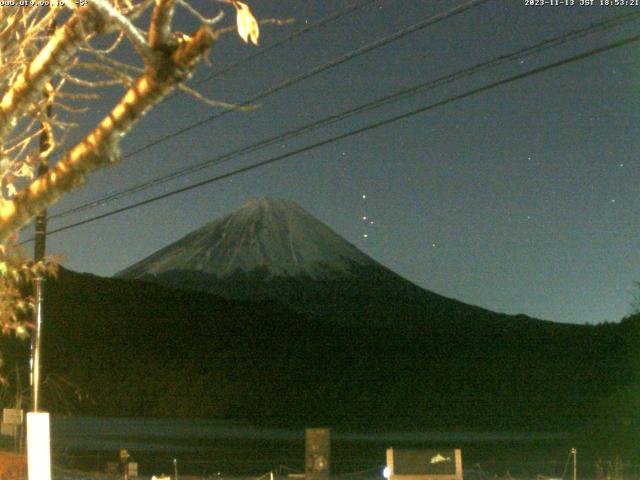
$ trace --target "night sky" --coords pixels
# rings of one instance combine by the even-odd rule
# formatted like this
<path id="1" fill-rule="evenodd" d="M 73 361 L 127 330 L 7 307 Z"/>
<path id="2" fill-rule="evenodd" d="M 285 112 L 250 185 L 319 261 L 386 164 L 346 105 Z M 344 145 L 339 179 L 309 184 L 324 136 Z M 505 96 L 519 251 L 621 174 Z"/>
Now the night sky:
<path id="1" fill-rule="evenodd" d="M 47 250 L 66 256 L 65 267 L 106 276 L 117 272 L 215 218 L 236 209 L 251 198 L 269 195 L 295 201 L 373 258 L 426 289 L 499 312 L 518 313 L 556 321 L 577 323 L 615 321 L 629 313 L 635 281 L 640 279 L 639 196 L 640 46 L 635 43 L 484 92 L 412 117 L 204 187 L 51 236 Z M 640 11 L 639 7 L 564 6 L 526 6 L 524 0 L 494 0 L 368 53 L 261 100 L 252 112 L 233 112 L 125 160 L 122 164 L 94 175 L 86 187 L 70 195 L 50 210 L 52 214 L 211 158 L 346 109 L 617 15 Z M 459 4 L 465 1 L 379 0 L 267 53 L 197 87 L 201 93 L 216 100 L 239 103 L 286 80 Z M 639 33 L 638 20 L 475 75 L 276 145 L 82 213 L 51 220 L 51 230 L 115 209 L 476 88 Z M 156 107 L 123 142 L 124 153 L 220 111 L 181 94 Z M 305 26 L 343 9 L 352 2 L 332 0 L 310 2 L 250 0 L 256 18 L 295 18 L 295 24 L 262 27 L 261 49 Z M 211 67 L 201 66 L 191 84 L 257 51 L 230 34 L 223 37 L 211 52 Z M 116 89 L 92 106 L 75 136 L 93 125 L 117 97 Z M 217 13 L 220 4 L 196 1 L 192 4 L 209 17 Z M 180 28 L 190 32 L 195 23 L 182 13 L 177 17 Z M 234 21 L 231 8 L 225 22 Z"/>

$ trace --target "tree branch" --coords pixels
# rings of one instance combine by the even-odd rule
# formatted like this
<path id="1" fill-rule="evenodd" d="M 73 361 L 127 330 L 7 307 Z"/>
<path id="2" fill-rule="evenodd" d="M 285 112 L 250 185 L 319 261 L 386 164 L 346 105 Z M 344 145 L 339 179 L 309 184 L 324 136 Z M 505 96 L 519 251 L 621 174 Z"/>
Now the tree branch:
<path id="1" fill-rule="evenodd" d="M 154 54 L 143 35 L 128 18 L 116 9 L 106 1 L 102 0 L 92 0 L 92 6 L 109 26 L 116 26 L 121 30 L 144 60 L 149 61 L 153 60 Z"/>
<path id="2" fill-rule="evenodd" d="M 51 78 L 70 64 L 79 47 L 85 40 L 84 32 L 96 28 L 98 22 L 92 9 L 85 8 L 76 10 L 65 24 L 54 33 L 48 43 L 27 67 L 23 70 L 12 84 L 0 102 L 0 144 L 6 136 L 16 125 L 19 119 L 42 94 L 46 84 Z"/>
<path id="3" fill-rule="evenodd" d="M 188 40 L 180 42 L 174 52 L 165 56 L 154 66 L 149 66 L 113 109 L 84 140 L 66 153 L 49 173 L 39 178 L 17 194 L 11 201 L 7 201 L 0 205 L 0 244 L 14 232 L 25 224 L 42 210 L 53 203 L 65 193 L 82 184 L 90 172 L 117 162 L 120 158 L 119 146 L 120 140 L 150 108 L 157 104 L 162 98 L 180 82 L 188 77 L 197 63 L 218 37 L 207 26 L 203 26 Z"/>
<path id="4" fill-rule="evenodd" d="M 153 50 L 157 50 L 163 47 L 169 46 L 172 39 L 171 26 L 175 9 L 175 4 L 174 0 L 156 0 L 156 4 L 153 11 L 148 35 L 149 39 L 149 45 Z"/>

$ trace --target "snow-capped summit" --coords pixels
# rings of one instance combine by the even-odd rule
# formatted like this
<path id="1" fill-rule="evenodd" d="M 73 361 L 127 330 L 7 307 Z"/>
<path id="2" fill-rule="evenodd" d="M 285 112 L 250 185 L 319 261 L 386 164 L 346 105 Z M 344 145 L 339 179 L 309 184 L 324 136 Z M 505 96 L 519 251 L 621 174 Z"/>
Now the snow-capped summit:
<path id="1" fill-rule="evenodd" d="M 119 273 L 119 277 L 144 280 L 177 289 L 207 292 L 229 299 L 256 302 L 276 302 L 296 311 L 342 319 L 355 322 L 421 325 L 428 321 L 451 322 L 454 317 L 463 321 L 490 313 L 424 289 L 403 278 L 369 257 L 294 202 L 270 198 L 260 198 L 247 203 L 234 212 L 217 219 Z"/>
<path id="2" fill-rule="evenodd" d="M 260 271 L 272 277 L 306 276 L 316 279 L 349 272 L 353 266 L 373 266 L 377 263 L 294 202 L 265 197 L 248 202 L 236 211 L 213 221 L 119 273 L 118 276 L 129 278 L 157 277 L 172 271 L 185 271 L 198 272 L 220 278 L 233 274 Z"/>

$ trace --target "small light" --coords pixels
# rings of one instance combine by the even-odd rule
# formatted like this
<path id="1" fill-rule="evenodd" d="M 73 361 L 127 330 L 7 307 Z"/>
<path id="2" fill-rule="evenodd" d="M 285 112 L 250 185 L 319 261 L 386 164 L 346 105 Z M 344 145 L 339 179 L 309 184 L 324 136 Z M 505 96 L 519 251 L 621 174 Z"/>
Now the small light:
<path id="1" fill-rule="evenodd" d="M 383 477 L 387 479 L 390 478 L 391 474 L 391 470 L 390 467 L 386 466 L 383 470 Z"/>

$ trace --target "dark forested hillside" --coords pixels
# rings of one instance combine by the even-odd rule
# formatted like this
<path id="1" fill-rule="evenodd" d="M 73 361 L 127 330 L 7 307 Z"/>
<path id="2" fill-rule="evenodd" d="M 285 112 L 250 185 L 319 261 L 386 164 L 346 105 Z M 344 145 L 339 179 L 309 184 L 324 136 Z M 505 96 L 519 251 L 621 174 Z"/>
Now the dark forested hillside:
<path id="1" fill-rule="evenodd" d="M 104 278 L 62 270 L 58 280 L 48 282 L 44 332 L 44 371 L 51 376 L 77 385 L 84 398 L 74 408 L 103 415 L 196 416 L 246 419 L 258 424 L 300 425 L 323 424 L 355 428 L 502 428 L 566 430 L 589 422 L 599 406 L 613 394 L 631 386 L 637 371 L 637 331 L 630 320 L 619 325 L 585 326 L 567 325 L 489 313 L 481 309 L 476 324 L 472 315 L 464 323 L 447 322 L 446 311 L 433 322 L 368 325 L 345 318 L 319 318 L 292 312 L 274 303 L 241 303 L 198 292 L 178 291 L 139 281 Z M 61 407 L 49 393 L 45 401 L 54 410 Z"/>

